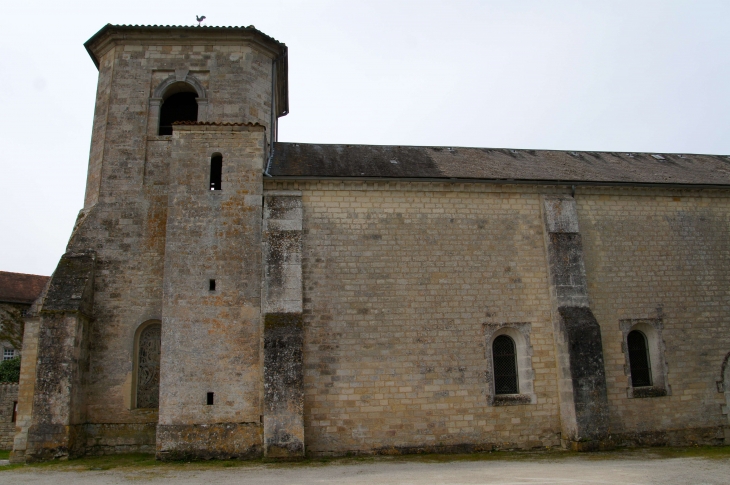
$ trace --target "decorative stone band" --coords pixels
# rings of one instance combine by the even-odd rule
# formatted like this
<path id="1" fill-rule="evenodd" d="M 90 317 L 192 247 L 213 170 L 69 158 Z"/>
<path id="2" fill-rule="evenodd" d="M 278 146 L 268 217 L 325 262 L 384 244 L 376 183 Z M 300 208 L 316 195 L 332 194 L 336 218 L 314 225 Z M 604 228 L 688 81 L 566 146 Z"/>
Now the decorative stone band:
<path id="1" fill-rule="evenodd" d="M 558 363 L 561 421 L 564 445 L 577 450 L 589 450 L 603 447 L 608 436 L 609 422 L 607 393 L 600 327 L 589 306 L 583 251 L 575 200 L 570 196 L 543 196 L 543 209 L 546 249 L 549 271 L 554 333 Z"/>

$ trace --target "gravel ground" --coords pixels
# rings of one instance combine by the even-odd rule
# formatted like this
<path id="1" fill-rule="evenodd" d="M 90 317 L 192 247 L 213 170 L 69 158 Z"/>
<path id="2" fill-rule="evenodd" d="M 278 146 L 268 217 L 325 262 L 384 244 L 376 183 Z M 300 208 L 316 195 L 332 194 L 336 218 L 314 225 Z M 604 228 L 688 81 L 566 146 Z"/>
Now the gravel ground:
<path id="1" fill-rule="evenodd" d="M 615 456 L 605 455 L 589 455 L 562 457 L 545 457 L 512 459 L 456 460 L 441 456 L 438 460 L 428 459 L 374 459 L 365 461 L 347 460 L 325 464 L 257 464 L 238 466 L 195 464 L 168 464 L 137 466 L 122 466 L 106 470 L 95 470 L 88 464 L 83 467 L 74 465 L 29 467 L 0 469 L 0 484 L 43 484 L 66 485 L 146 483 L 204 484 L 208 485 L 243 484 L 271 485 L 300 484 L 490 484 L 645 484 L 679 485 L 730 484 L 730 454 L 718 457 L 661 458 L 647 455 L 629 456 L 620 454 Z"/>

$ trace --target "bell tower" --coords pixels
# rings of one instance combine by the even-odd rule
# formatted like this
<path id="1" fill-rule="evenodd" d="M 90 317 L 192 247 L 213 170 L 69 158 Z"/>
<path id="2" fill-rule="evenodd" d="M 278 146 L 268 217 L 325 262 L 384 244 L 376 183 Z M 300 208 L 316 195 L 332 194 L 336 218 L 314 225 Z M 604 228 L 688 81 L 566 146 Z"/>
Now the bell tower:
<path id="1" fill-rule="evenodd" d="M 263 330 L 261 305 L 263 172 L 276 135 L 277 118 L 288 113 L 286 46 L 251 27 L 105 26 L 84 44 L 99 72 L 85 200 L 66 251 L 26 330 L 26 346 L 35 349 L 23 363 L 18 420 L 13 459 L 32 461 L 102 451 L 156 451 L 158 457 L 244 457 L 263 453 Z"/>

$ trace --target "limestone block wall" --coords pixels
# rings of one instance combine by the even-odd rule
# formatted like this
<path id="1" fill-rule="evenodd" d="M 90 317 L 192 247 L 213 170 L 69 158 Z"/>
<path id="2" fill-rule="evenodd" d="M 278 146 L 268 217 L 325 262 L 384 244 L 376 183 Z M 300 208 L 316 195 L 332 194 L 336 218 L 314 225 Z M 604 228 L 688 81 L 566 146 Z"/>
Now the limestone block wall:
<path id="1" fill-rule="evenodd" d="M 167 43 L 150 41 L 136 45 L 117 45 L 104 54 L 100 61 L 99 75 L 85 207 L 91 207 L 109 189 L 104 186 L 122 187 L 133 180 L 141 184 L 147 166 L 159 170 L 161 161 L 157 159 L 146 160 L 145 154 L 148 142 L 170 140 L 169 136 L 157 137 L 157 111 L 149 108 L 156 88 L 177 71 L 186 71 L 204 89 L 207 97 L 207 107 L 199 110 L 200 121 L 259 123 L 267 127 L 271 120 L 271 55 L 256 47 L 247 45 L 229 45 L 212 38 L 204 45 L 171 45 Z"/>
<path id="2" fill-rule="evenodd" d="M 158 85 L 183 70 L 205 90 L 207 105 L 199 114 L 208 120 L 224 122 L 257 122 L 268 127 L 271 119 L 271 53 L 245 43 L 230 45 L 236 41 L 217 38 L 212 34 L 211 39 L 200 41 L 205 45 L 187 45 L 183 38 L 174 45 L 165 39 L 147 42 L 138 37 L 135 45 L 115 44 L 101 56 L 84 208 L 80 213 L 68 246 L 70 252 L 96 251 L 97 269 L 95 277 L 93 318 L 89 330 L 89 378 L 85 386 L 88 450 L 95 448 L 104 452 L 133 450 L 136 442 L 142 452 L 155 444 L 156 410 L 135 408 L 133 382 L 135 331 L 146 322 L 161 319 L 162 313 L 165 240 L 167 227 L 168 190 L 172 136 L 157 136 L 157 116 L 152 98 Z M 258 170 L 264 165 L 260 158 Z"/>
<path id="3" fill-rule="evenodd" d="M 541 197 L 545 226 L 545 240 L 553 310 L 552 317 L 558 366 L 557 367 L 563 444 L 577 450 L 599 449 L 608 437 L 608 410 L 605 371 L 600 326 L 591 310 L 587 288 L 582 241 L 574 196 L 566 195 L 545 195 Z"/>
<path id="4" fill-rule="evenodd" d="M 303 255 L 304 305 L 305 432 L 308 451 L 316 454 L 426 449 L 476 449 L 493 446 L 523 447 L 558 444 L 561 430 L 554 335 L 550 323 L 548 256 L 541 244 L 540 196 L 565 193 L 561 188 L 402 183 L 330 182 L 266 182 L 268 190 L 302 190 L 304 220 Z M 598 323 L 605 368 L 607 410 L 601 417 L 599 439 L 604 444 L 722 444 L 727 427 L 723 363 L 729 351 L 728 293 L 728 198 L 726 192 L 649 189 L 578 188 L 574 199 L 578 223 L 573 238 L 582 238 L 585 283 L 582 297 Z M 483 332 L 509 322 L 526 322 L 531 330 L 536 404 L 489 406 L 489 386 Z M 634 324 L 653 325 L 661 336 L 660 348 L 664 365 L 654 363 L 655 383 L 666 390 L 631 388 L 624 338 Z"/>
<path id="5" fill-rule="evenodd" d="M 264 158 L 264 127 L 249 126 L 182 126 L 173 136 L 166 238 L 162 320 L 162 335 L 159 425 L 157 429 L 157 452 L 160 459 L 194 455 L 200 457 L 239 457 L 259 454 L 261 450 L 261 397 L 262 387 L 260 311 L 261 285 L 262 166 Z M 222 155 L 222 189 L 210 191 L 210 165 L 213 154 Z"/>
<path id="6" fill-rule="evenodd" d="M 305 456 L 305 443 L 303 413 L 303 378 L 302 257 L 302 208 L 301 193 L 296 191 L 267 191 L 264 198 L 263 241 L 264 277 L 262 283 L 262 308 L 264 328 L 264 403 L 264 454 L 268 457 L 288 457 Z"/>
<path id="7" fill-rule="evenodd" d="M 727 191 L 670 191 L 654 189 L 594 189 L 578 189 L 575 195 L 584 242 L 588 289 L 596 317 L 601 326 L 604 350 L 612 431 L 624 435 L 625 439 L 648 443 L 719 443 L 723 436 L 720 427 L 728 421 L 721 411 L 725 400 L 717 385 L 724 357 L 730 352 L 730 201 Z M 630 384 L 622 344 L 621 321 L 642 319 L 661 322 L 667 381 L 666 394 L 646 398 L 629 397 Z"/>
<path id="8" fill-rule="evenodd" d="M 466 450 L 559 445 L 560 427 L 554 350 L 539 195 L 533 191 L 480 185 L 312 182 L 267 184 L 266 188 L 301 190 L 304 216 L 303 259 L 304 299 L 304 414 L 307 451 L 316 454 L 402 450 Z M 530 327 L 536 401 L 509 406 L 488 406 L 487 362 L 485 356 L 485 325 L 520 322 Z"/>
<path id="9" fill-rule="evenodd" d="M 14 435 L 16 430 L 16 423 L 14 420 L 16 405 L 18 401 L 18 383 L 0 383 L 0 450 L 7 450 L 12 448 Z"/>
<path id="10" fill-rule="evenodd" d="M 18 410 L 16 420 L 15 433 L 12 446 L 11 460 L 15 462 L 24 462 L 28 443 L 28 431 L 32 423 L 32 413 L 35 390 L 40 318 L 36 317 L 27 318 L 25 323 L 23 343 L 23 357 L 21 361 L 20 377 L 18 385 Z"/>

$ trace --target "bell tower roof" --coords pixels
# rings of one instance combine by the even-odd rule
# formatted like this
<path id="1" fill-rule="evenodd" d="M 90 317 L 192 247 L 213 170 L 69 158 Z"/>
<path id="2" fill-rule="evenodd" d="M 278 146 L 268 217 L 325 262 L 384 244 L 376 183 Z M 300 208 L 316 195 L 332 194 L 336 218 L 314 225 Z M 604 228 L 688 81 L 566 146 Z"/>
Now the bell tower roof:
<path id="1" fill-rule="evenodd" d="M 205 26 L 119 25 L 107 24 L 83 44 L 98 69 L 101 57 L 116 45 L 154 44 L 159 45 L 230 45 L 253 44 L 269 55 L 276 64 L 276 106 L 276 116 L 282 116 L 288 113 L 288 50 L 286 44 L 282 43 L 258 30 L 253 26 L 224 27 L 218 26 Z"/>

